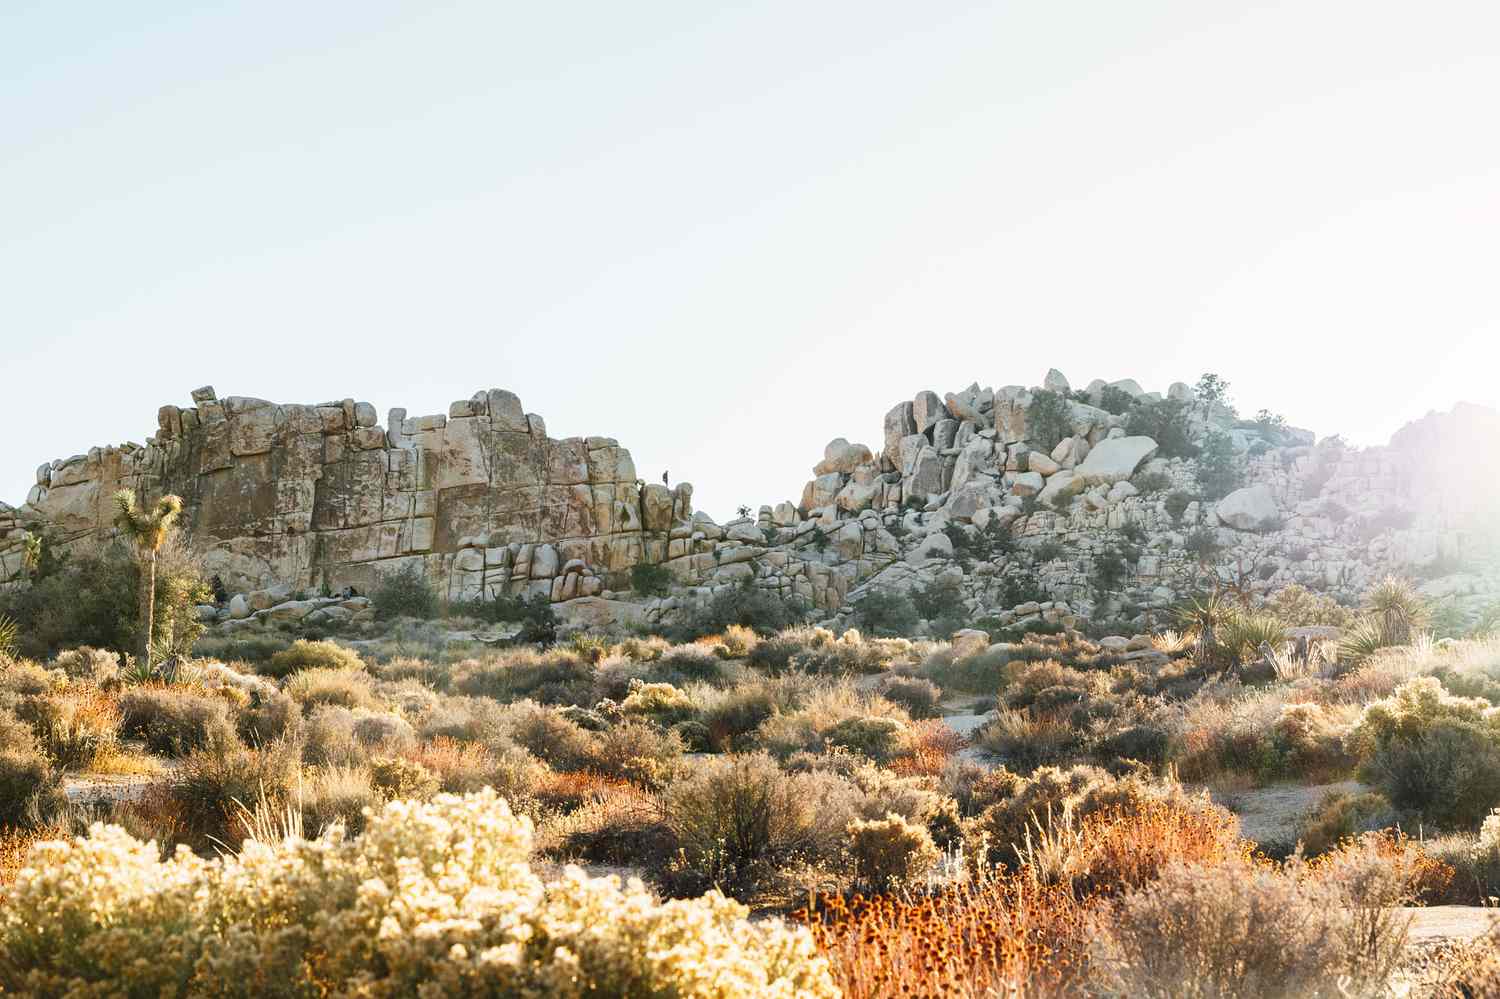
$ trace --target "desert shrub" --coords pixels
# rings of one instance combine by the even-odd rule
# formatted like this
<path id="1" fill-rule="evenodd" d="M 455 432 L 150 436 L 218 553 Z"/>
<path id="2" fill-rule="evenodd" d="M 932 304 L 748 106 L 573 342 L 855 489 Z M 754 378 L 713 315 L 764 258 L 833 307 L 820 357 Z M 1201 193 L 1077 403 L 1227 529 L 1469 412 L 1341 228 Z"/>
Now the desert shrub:
<path id="1" fill-rule="evenodd" d="M 62 670 L 71 680 L 82 680 L 101 686 L 111 685 L 118 681 L 120 673 L 120 659 L 118 654 L 111 651 L 82 646 L 78 648 L 59 652 L 53 662 L 53 668 Z"/>
<path id="2" fill-rule="evenodd" d="M 839 721 L 824 732 L 824 738 L 828 744 L 862 754 L 878 762 L 887 762 L 901 747 L 907 726 L 897 718 L 887 716 L 883 717 L 848 717 Z"/>
<path id="3" fill-rule="evenodd" d="M 249 832 L 247 810 L 253 810 L 261 801 L 277 812 L 289 803 L 300 772 L 296 748 L 281 742 L 258 747 L 230 746 L 196 750 L 185 758 L 171 781 L 169 793 L 187 842 L 199 849 L 220 843 L 233 850 Z"/>
<path id="4" fill-rule="evenodd" d="M 666 727 L 692 717 L 696 710 L 693 700 L 671 684 L 645 684 L 635 680 L 628 695 L 619 707 L 625 715 L 641 717 Z"/>
<path id="5" fill-rule="evenodd" d="M 723 752 L 736 748 L 746 748 L 742 741 L 778 712 L 791 710 L 800 703 L 808 689 L 808 681 L 796 676 L 758 680 L 732 688 L 705 706 L 700 714 L 710 745 L 717 751 Z"/>
<path id="6" fill-rule="evenodd" d="M 1014 867 L 1019 864 L 1025 844 L 1063 822 L 1078 823 L 1097 813 L 1130 814 L 1142 812 L 1149 804 L 1159 803 L 1176 810 L 1202 814 L 1208 827 L 1215 830 L 1214 842 L 1224 845 L 1234 840 L 1236 829 L 1232 816 L 1203 797 L 1190 796 L 1174 781 L 1153 782 L 1135 774 L 1117 778 L 1095 767 L 1077 765 L 1067 770 L 1051 767 L 1041 768 L 1025 778 L 1002 768 L 986 779 L 982 788 L 977 789 L 970 807 L 983 806 L 970 828 L 987 838 L 990 862 Z"/>
<path id="7" fill-rule="evenodd" d="M 398 716 L 368 710 L 362 707 L 350 708 L 337 704 L 323 704 L 312 709 L 302 730 L 304 758 L 309 762 L 330 765 L 363 764 L 372 754 L 389 755 L 410 750 L 417 742 L 411 725 Z"/>
<path id="8" fill-rule="evenodd" d="M 630 573 L 631 588 L 643 596 L 665 596 L 670 593 L 673 577 L 671 571 L 664 566 L 640 562 L 632 567 Z"/>
<path id="9" fill-rule="evenodd" d="M 594 768 L 604 775 L 625 779 L 650 788 L 660 787 L 672 778 L 679 766 L 684 749 L 680 736 L 674 731 L 664 732 L 655 726 L 641 722 L 625 722 L 608 728 L 598 735 L 593 763 Z"/>
<path id="10" fill-rule="evenodd" d="M 428 803 L 391 802 L 371 815 L 363 836 L 310 842 L 296 836 L 207 860 L 180 854 L 162 862 L 157 849 L 114 827 L 96 826 L 86 838 L 40 846 L 0 915 L 0 989 L 26 992 L 34 982 L 52 983 L 59 994 L 123 990 L 136 995 L 214 993 L 231 983 L 245 995 L 336 994 L 357 980 L 370 995 L 412 995 L 424 991 L 474 995 L 669 995 L 692 999 L 743 999 L 771 995 L 834 999 L 836 991 L 807 931 L 772 922 L 750 923 L 747 911 L 715 893 L 698 900 L 657 904 L 637 881 L 623 888 L 617 879 L 591 879 L 575 870 L 549 886 L 530 870 L 531 827 L 490 790 L 465 797 L 441 796 Z"/>
<path id="11" fill-rule="evenodd" d="M 821 640 L 813 642 L 794 654 L 787 665 L 790 670 L 806 674 L 834 676 L 840 677 L 881 672 L 891 667 L 894 662 L 908 658 L 912 652 L 912 646 L 906 639 L 892 638 L 865 639 L 857 630 L 849 629 L 833 641 Z"/>
<path id="12" fill-rule="evenodd" d="M 438 616 L 438 600 L 421 567 L 415 563 L 408 562 L 397 572 L 384 576 L 373 592 L 371 597 L 377 617 L 384 619 L 403 617 L 429 619 Z"/>
<path id="13" fill-rule="evenodd" d="M 286 678 L 283 690 L 308 713 L 318 706 L 334 706 L 348 708 L 366 708 L 374 706 L 375 699 L 371 689 L 369 676 L 361 671 L 342 669 L 314 668 L 299 671 Z"/>
<path id="14" fill-rule="evenodd" d="M 842 734 L 849 743 L 868 740 L 871 748 L 894 747 L 895 736 L 888 727 L 874 724 L 873 719 L 890 718 L 904 727 L 910 719 L 902 709 L 879 696 L 862 693 L 846 682 L 818 687 L 803 698 L 802 702 L 793 709 L 776 713 L 761 726 L 757 733 L 760 744 L 783 760 L 799 750 L 816 751 L 824 748 L 835 728 L 848 721 L 854 721 Z M 857 751 L 864 752 L 861 746 L 847 745 Z"/>
<path id="15" fill-rule="evenodd" d="M 770 878 L 799 861 L 811 861 L 830 855 L 842 839 L 844 822 L 836 824 L 844 809 L 824 807 L 832 784 L 814 774 L 786 774 L 765 754 L 707 759 L 665 790 L 661 806 L 682 850 L 683 865 L 672 874 L 673 888 L 693 894 L 713 884 L 737 897 L 753 897 Z"/>
<path id="16" fill-rule="evenodd" d="M 1486 701 L 1448 696 L 1434 677 L 1419 677 L 1399 686 L 1392 697 L 1367 706 L 1349 738 L 1350 749 L 1360 758 L 1360 778 L 1378 788 L 1397 809 L 1418 811 L 1426 820 L 1445 828 L 1476 826 L 1500 800 L 1500 722 Z"/>
<path id="17" fill-rule="evenodd" d="M 917 611 L 910 597 L 897 591 L 876 589 L 867 592 L 852 604 L 852 620 L 861 631 L 873 635 L 901 636 L 910 634 L 915 630 L 919 620 Z"/>
<path id="18" fill-rule="evenodd" d="M 236 730 L 240 740 L 249 745 L 258 745 L 279 740 L 294 742 L 299 740 L 302 727 L 302 710 L 297 702 L 281 691 L 253 693 L 249 704 L 240 711 L 236 719 Z"/>
<path id="19" fill-rule="evenodd" d="M 272 654 L 268 662 L 259 667 L 261 674 L 277 678 L 283 678 L 300 671 L 314 669 L 363 671 L 364 663 L 357 653 L 332 641 L 324 640 L 315 641 L 297 640 L 289 648 Z"/>
<path id="20" fill-rule="evenodd" d="M 1396 823 L 1397 815 L 1383 796 L 1374 792 L 1354 793 L 1343 791 L 1328 791 L 1321 800 L 1299 823 L 1299 839 L 1307 856 L 1316 857 L 1332 849 L 1341 842 L 1362 833 L 1390 827 Z"/>
<path id="21" fill-rule="evenodd" d="M 1211 865 L 1173 863 L 1157 879 L 1124 898 L 1112 912 L 1107 934 L 1101 940 L 1101 964 L 1110 970 L 1117 993 L 1145 997 L 1206 999 L 1374 996 L 1384 993 L 1406 941 L 1407 921 L 1395 917 L 1395 898 L 1364 906 L 1354 905 L 1342 887 L 1328 879 L 1304 878 L 1234 859 Z"/>
<path id="22" fill-rule="evenodd" d="M 874 893 L 882 893 L 919 884 L 939 862 L 942 856 L 925 827 L 911 822 L 899 815 L 892 813 L 882 819 L 866 820 L 855 819 L 847 828 L 848 848 L 854 866 L 856 879 Z"/>
<path id="23" fill-rule="evenodd" d="M 180 756 L 199 750 L 232 747 L 239 742 L 228 702 L 221 698 L 175 687 L 138 687 L 129 690 L 120 697 L 121 718 L 120 733 L 125 736 L 142 739 L 150 751 L 159 755 Z"/>
<path id="24" fill-rule="evenodd" d="M 967 612 L 962 584 L 960 580 L 951 576 L 943 576 L 911 591 L 911 600 L 921 618 L 930 622 L 944 622 L 953 624 L 949 631 L 961 626 Z"/>
<path id="25" fill-rule="evenodd" d="M 1095 754 L 1107 764 L 1131 760 L 1156 766 L 1165 763 L 1169 755 L 1172 734 L 1162 726 L 1151 724 L 1140 724 L 1128 727 L 1101 739 L 1095 746 Z"/>
<path id="26" fill-rule="evenodd" d="M 538 705 L 533 702 L 520 702 L 511 706 L 506 715 L 506 732 L 513 741 L 553 767 L 562 770 L 577 770 L 589 767 L 595 760 L 597 747 L 594 735 L 564 717 L 555 709 Z"/>
<path id="27" fill-rule="evenodd" d="M 982 647 L 943 645 L 931 652 L 920 666 L 920 675 L 935 682 L 944 690 L 979 691 L 993 692 L 999 685 L 1006 664 L 1010 661 L 1011 653 L 1007 647 Z"/>
<path id="28" fill-rule="evenodd" d="M 1164 457 L 1192 457 L 1198 453 L 1198 449 L 1192 442 L 1189 407 L 1178 400 L 1167 399 L 1158 401 L 1143 401 L 1131 409 L 1126 425 L 1126 434 L 1134 436 L 1148 436 L 1157 442 L 1159 456 Z"/>
<path id="29" fill-rule="evenodd" d="M 364 826 L 364 809 L 377 807 L 383 800 L 374 786 L 370 771 L 364 767 L 335 766 L 316 769 L 298 788 L 297 800 L 304 828 L 311 832 L 321 832 L 339 823 L 351 836 L 361 833 Z"/>
<path id="30" fill-rule="evenodd" d="M 1320 625 L 1347 627 L 1355 616 L 1351 610 L 1340 605 L 1330 596 L 1315 593 L 1298 584 L 1291 584 L 1281 588 L 1265 600 L 1261 609 L 1293 627 Z"/>
<path id="31" fill-rule="evenodd" d="M 418 761 L 401 757 L 376 757 L 371 760 L 369 769 L 371 785 L 384 800 L 425 800 L 438 793 L 440 786 L 439 778 Z"/>
<path id="32" fill-rule="evenodd" d="M 607 784 L 593 791 L 580 803 L 566 812 L 547 814 L 538 828 L 538 850 L 545 856 L 563 860 L 630 866 L 650 870 L 663 870 L 675 848 L 675 840 L 653 799 L 638 789 L 626 784 Z"/>
<path id="33" fill-rule="evenodd" d="M 1050 452 L 1065 438 L 1073 433 L 1073 420 L 1071 407 L 1066 397 L 1059 393 L 1040 388 L 1031 393 L 1031 400 L 1026 409 L 1025 422 L 1028 441 L 1039 450 Z"/>
<path id="34" fill-rule="evenodd" d="M 1165 507 L 1167 512 L 1174 522 L 1180 522 L 1186 509 L 1198 498 L 1185 491 L 1177 490 L 1170 493 L 1164 501 Z"/>
<path id="35" fill-rule="evenodd" d="M 804 626 L 798 626 L 783 630 L 760 641 L 749 657 L 749 665 L 767 673 L 775 675 L 788 671 L 795 656 L 811 647 L 835 642 L 835 635 L 827 629 Z"/>
<path id="36" fill-rule="evenodd" d="M 936 717 L 939 713 L 939 706 L 942 694 L 938 686 L 929 680 L 915 677 L 892 676 L 881 685 L 880 694 L 887 700 L 904 708 L 911 717 L 917 719 Z"/>
<path id="37" fill-rule="evenodd" d="M 783 598 L 772 590 L 756 587 L 751 579 L 741 584 L 722 589 L 705 602 L 698 603 L 679 619 L 670 632 L 676 641 L 689 641 L 704 636 L 723 632 L 733 625 L 743 626 L 762 634 L 780 631 L 803 622 L 811 609 L 801 597 Z"/>
<path id="38" fill-rule="evenodd" d="M 67 803 L 62 790 L 61 775 L 37 749 L 17 742 L 9 742 L 0 747 L 0 829 L 11 827 L 29 827 L 46 821 Z"/>
<path id="39" fill-rule="evenodd" d="M 48 695 L 29 698 L 18 706 L 18 716 L 30 723 L 37 743 L 58 767 L 71 770 L 88 770 L 101 758 L 115 749 L 121 718 L 120 706 L 96 688 L 72 685 L 66 689 Z"/>
<path id="40" fill-rule="evenodd" d="M 410 656 L 398 656 L 387 661 L 371 663 L 369 667 L 370 672 L 379 679 L 395 682 L 413 680 L 436 690 L 447 690 L 451 672 L 451 666 L 433 660 Z"/>
<path id="41" fill-rule="evenodd" d="M 974 742 L 999 758 L 1006 766 L 1025 773 L 1044 765 L 1059 762 L 1083 748 L 1082 736 L 1067 721 L 1027 708 L 1018 710 L 1006 708 L 999 711 L 995 718 L 975 733 Z"/>
<path id="42" fill-rule="evenodd" d="M 1210 431 L 1204 438 L 1196 459 L 1195 476 L 1200 491 L 1207 500 L 1220 500 L 1243 485 L 1243 472 L 1238 461 L 1231 438 L 1222 432 Z"/>
<path id="43" fill-rule="evenodd" d="M 722 682 L 725 675 L 725 667 L 723 661 L 711 645 L 690 644 L 674 646 L 663 652 L 655 664 L 659 675 L 679 684 L 691 681 L 702 681 L 716 684 Z"/>
<path id="44" fill-rule="evenodd" d="M 450 686 L 456 693 L 506 702 L 526 698 L 549 704 L 592 704 L 595 675 L 595 665 L 571 650 L 555 649 L 542 653 L 531 649 L 516 649 L 493 658 L 464 660 L 453 668 Z"/>

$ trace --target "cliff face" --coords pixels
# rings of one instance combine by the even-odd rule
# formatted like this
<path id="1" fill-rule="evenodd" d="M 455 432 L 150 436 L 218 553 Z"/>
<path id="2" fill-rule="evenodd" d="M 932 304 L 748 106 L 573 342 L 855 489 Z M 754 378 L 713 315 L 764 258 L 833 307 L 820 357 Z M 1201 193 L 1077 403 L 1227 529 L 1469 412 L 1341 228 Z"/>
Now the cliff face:
<path id="1" fill-rule="evenodd" d="M 243 396 L 218 399 L 211 387 L 193 392 L 194 408 L 162 407 L 156 434 L 143 446 L 106 447 L 41 467 L 25 507 L 0 511 L 0 581 L 20 574 L 21 536 L 44 522 L 68 542 L 110 534 L 115 490 L 128 487 L 147 500 L 173 492 L 185 499 L 184 532 L 231 591 L 277 585 L 369 588 L 378 576 L 415 563 L 455 599 L 488 593 L 545 592 L 557 599 L 596 593 L 644 557 L 664 558 L 670 524 L 691 515 L 691 485 L 642 487 L 628 451 L 609 437 L 550 439 L 539 416 L 524 413 L 517 395 L 494 389 L 452 404 L 447 414 L 411 417 L 398 408 L 380 428 L 373 405 L 352 400 L 313 405 L 282 405 Z"/>

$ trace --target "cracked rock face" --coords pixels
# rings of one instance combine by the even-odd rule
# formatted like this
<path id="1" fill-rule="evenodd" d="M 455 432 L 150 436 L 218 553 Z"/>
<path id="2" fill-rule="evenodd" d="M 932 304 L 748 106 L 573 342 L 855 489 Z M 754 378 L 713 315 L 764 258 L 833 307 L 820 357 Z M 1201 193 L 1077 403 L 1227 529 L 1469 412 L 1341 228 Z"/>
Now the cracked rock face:
<path id="1" fill-rule="evenodd" d="M 282 404 L 246 397 L 217 398 L 211 387 L 194 391 L 194 408 L 161 407 L 157 434 L 145 444 L 105 448 L 43 466 L 26 505 L 13 513 L 9 532 L 0 524 L 0 581 L 20 572 L 15 554 L 26 528 L 46 524 L 66 542 L 109 536 L 115 491 L 126 487 L 149 499 L 170 492 L 183 496 L 185 535 L 231 592 L 279 585 L 370 588 L 381 575 L 415 563 L 453 599 L 497 593 L 598 593 L 606 578 L 620 575 L 655 549 L 663 553 L 672 524 L 691 515 L 691 486 L 641 488 L 630 453 L 609 437 L 551 439 L 539 417 L 525 413 L 516 394 L 496 388 L 453 403 L 446 414 L 413 417 L 392 409 L 386 429 L 377 426 L 374 406 L 350 399 L 315 405 Z"/>

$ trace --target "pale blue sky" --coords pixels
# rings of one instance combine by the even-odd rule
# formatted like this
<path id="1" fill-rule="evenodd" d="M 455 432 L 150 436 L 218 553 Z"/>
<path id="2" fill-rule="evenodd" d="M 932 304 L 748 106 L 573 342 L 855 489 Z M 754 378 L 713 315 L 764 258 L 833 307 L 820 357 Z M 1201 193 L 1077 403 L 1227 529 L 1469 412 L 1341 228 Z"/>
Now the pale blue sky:
<path id="1" fill-rule="evenodd" d="M 349 396 L 425 414 L 491 385 L 514 389 L 555 435 L 611 434 L 633 450 L 642 477 L 690 478 L 711 514 L 794 497 L 834 435 L 878 444 L 883 411 L 920 389 L 1036 382 L 1054 364 L 1076 383 L 1133 376 L 1151 390 L 1214 369 L 1229 378 L 1242 409 L 1273 408 L 1299 424 L 1373 444 L 1411 418 L 1461 399 L 1500 405 L 1500 129 L 1500 4 L 1303 0 L 1298 2 L 768 3 L 695 3 L 7 2 L 0 10 L 0 329 L 10 430 L 0 457 L 0 498 L 20 502 L 39 462 L 153 432 L 156 407 L 209 382 L 221 392 L 306 402 Z"/>

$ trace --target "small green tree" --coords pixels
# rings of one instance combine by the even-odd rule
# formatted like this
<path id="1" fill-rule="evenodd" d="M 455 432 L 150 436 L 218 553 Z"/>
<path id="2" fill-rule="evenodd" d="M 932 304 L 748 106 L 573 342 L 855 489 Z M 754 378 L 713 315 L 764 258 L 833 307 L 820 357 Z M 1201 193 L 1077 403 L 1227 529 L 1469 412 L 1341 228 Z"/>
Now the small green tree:
<path id="1" fill-rule="evenodd" d="M 1050 452 L 1066 437 L 1072 434 L 1072 414 L 1070 404 L 1062 394 L 1043 389 L 1032 392 L 1032 399 L 1026 410 L 1026 427 L 1027 439 L 1039 450 Z"/>
<path id="2" fill-rule="evenodd" d="M 1197 453 L 1197 448 L 1192 442 L 1188 408 L 1179 400 L 1167 399 L 1154 402 L 1141 403 L 1131 410 L 1126 425 L 1126 434 L 1133 436 L 1148 436 L 1158 444 L 1158 454 L 1163 457 L 1190 457 Z"/>
<path id="3" fill-rule="evenodd" d="M 142 663 L 149 665 L 154 632 L 157 556 L 170 535 L 182 511 L 182 500 L 178 496 L 169 494 L 162 497 L 148 510 L 138 506 L 134 492 L 128 489 L 121 489 L 115 495 L 117 510 L 115 525 L 132 544 L 146 568 L 146 578 L 141 594 L 144 622 L 141 644 Z"/>
<path id="4" fill-rule="evenodd" d="M 1241 472 L 1232 441 L 1227 434 L 1214 432 L 1206 435 L 1197 462 L 1196 477 L 1203 495 L 1210 500 L 1219 500 L 1241 485 Z"/>
<path id="5" fill-rule="evenodd" d="M 1216 406 L 1223 406 L 1233 415 L 1235 410 L 1228 400 L 1230 383 L 1218 375 L 1210 372 L 1202 375 L 1194 388 L 1196 399 L 1203 414 L 1206 418 Z"/>

